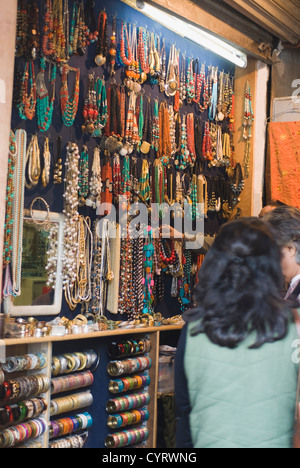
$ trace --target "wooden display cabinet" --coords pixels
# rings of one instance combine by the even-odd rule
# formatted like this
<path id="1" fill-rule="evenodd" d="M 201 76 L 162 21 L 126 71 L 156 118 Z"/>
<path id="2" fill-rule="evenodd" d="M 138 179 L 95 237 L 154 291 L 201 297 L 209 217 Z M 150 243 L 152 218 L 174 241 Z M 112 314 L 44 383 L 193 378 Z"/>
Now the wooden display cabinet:
<path id="1" fill-rule="evenodd" d="M 130 336 L 140 336 L 142 335 L 151 341 L 151 348 L 149 355 L 152 360 L 152 366 L 149 370 L 149 374 L 151 379 L 151 383 L 148 388 L 151 398 L 148 408 L 150 415 L 147 425 L 150 434 L 145 446 L 147 448 L 156 448 L 157 432 L 157 399 L 158 381 L 159 349 L 161 337 L 161 332 L 170 332 L 175 331 L 180 332 L 182 326 L 164 326 L 162 327 L 110 330 L 85 334 L 75 335 L 67 335 L 63 337 L 56 337 L 52 336 L 40 338 L 8 339 L 0 341 L 0 356 L 11 356 L 42 352 L 47 355 L 47 366 L 40 371 L 31 371 L 23 374 L 28 375 L 34 373 L 45 374 L 51 380 L 51 369 L 52 355 L 56 354 L 55 348 L 64 349 L 62 352 L 70 352 L 70 346 L 73 352 L 77 351 L 76 346 L 81 348 L 90 346 L 91 341 L 98 346 L 107 349 L 107 345 L 111 339 L 115 339 Z M 106 365 L 104 362 L 102 368 L 98 373 L 97 378 L 102 386 L 108 384 L 109 378 L 106 369 Z M 41 395 L 47 401 L 47 412 L 41 416 L 49 423 L 50 421 L 50 411 L 51 389 L 45 394 Z M 41 443 L 43 448 L 49 448 L 49 436 L 48 431 L 37 440 Z M 96 421 L 106 426 L 106 423 L 108 414 L 99 414 L 97 410 L 97 413 L 93 414 L 93 419 L 100 418 Z M 97 398 L 102 398 L 98 394 L 94 394 L 92 390 L 97 409 L 101 405 L 102 411 L 106 404 L 106 401 L 97 402 Z M 91 436 L 92 441 L 97 440 L 91 448 L 104 448 L 104 440 L 98 440 Z M 103 428 L 103 431 L 109 433 L 109 428 Z M 89 430 L 92 436 L 93 425 Z M 9 377 L 14 374 L 9 374 Z"/>

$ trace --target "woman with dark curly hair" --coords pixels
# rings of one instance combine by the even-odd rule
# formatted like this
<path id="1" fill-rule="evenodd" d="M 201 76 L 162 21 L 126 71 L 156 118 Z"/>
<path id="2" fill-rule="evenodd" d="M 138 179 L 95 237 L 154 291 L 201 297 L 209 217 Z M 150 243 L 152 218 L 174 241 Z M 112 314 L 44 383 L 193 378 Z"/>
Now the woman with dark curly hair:
<path id="1" fill-rule="evenodd" d="M 298 368 L 292 361 L 293 344 L 298 338 L 292 312 L 280 294 L 283 280 L 280 265 L 281 256 L 276 242 L 266 224 L 257 218 L 244 218 L 226 225 L 222 228 L 206 258 L 199 274 L 199 280 L 195 293 L 195 308 L 187 312 L 184 317 L 187 323 L 180 339 L 176 359 L 177 447 L 184 448 L 292 448 Z"/>

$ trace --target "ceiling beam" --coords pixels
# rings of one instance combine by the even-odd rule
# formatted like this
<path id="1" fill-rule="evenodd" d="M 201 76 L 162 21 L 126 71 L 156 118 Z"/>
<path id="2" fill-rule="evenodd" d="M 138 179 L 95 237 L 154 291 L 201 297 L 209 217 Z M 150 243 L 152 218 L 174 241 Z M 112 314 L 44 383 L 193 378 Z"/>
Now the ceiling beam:
<path id="1" fill-rule="evenodd" d="M 238 48 L 248 54 L 267 63 L 272 64 L 271 53 L 273 52 L 268 49 L 266 50 L 260 50 L 258 42 L 248 36 L 247 34 L 236 29 L 236 25 L 230 25 L 218 18 L 211 12 L 189 0 L 152 0 L 147 2 L 162 8 L 168 12 L 174 15 L 185 19 L 191 23 L 209 32 L 222 39 L 226 42 Z M 134 5 L 136 0 L 131 0 Z"/>
<path id="2" fill-rule="evenodd" d="M 299 14 L 299 8 L 294 7 L 294 14 L 290 14 L 291 9 L 290 0 L 285 0 L 285 2 L 278 0 L 223 0 L 229 5 L 261 26 L 283 41 L 289 42 L 292 44 L 297 44 L 300 39 L 300 23 L 295 16 Z M 287 10 L 285 5 L 289 5 Z"/>

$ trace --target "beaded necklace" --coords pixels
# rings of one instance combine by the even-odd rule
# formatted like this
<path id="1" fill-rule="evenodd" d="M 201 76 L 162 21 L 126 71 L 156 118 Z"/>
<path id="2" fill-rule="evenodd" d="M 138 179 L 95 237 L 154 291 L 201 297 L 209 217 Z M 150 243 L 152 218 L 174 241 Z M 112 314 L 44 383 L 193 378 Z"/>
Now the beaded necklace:
<path id="1" fill-rule="evenodd" d="M 17 23 L 16 46 L 16 57 L 20 57 L 26 54 L 26 50 L 27 44 L 26 45 L 27 35 L 28 26 L 27 15 L 27 11 L 26 2 L 25 0 L 21 0 L 18 2 L 17 17 Z"/>
<path id="2" fill-rule="evenodd" d="M 144 203 L 148 203 L 150 199 L 151 192 L 150 188 L 149 169 L 149 164 L 147 160 L 143 158 L 142 166 L 141 175 L 139 183 L 139 194 L 140 198 Z"/>
<path id="3" fill-rule="evenodd" d="M 50 181 L 50 175 L 51 159 L 51 155 L 49 147 L 49 136 L 45 138 L 43 154 L 44 166 L 43 168 L 41 180 L 42 180 L 43 187 L 47 187 Z"/>
<path id="4" fill-rule="evenodd" d="M 97 109 L 96 91 L 95 86 L 95 78 L 94 73 L 88 75 L 88 81 L 89 79 L 87 95 L 85 99 L 83 110 L 82 114 L 84 119 L 84 124 L 82 125 L 82 129 L 83 133 L 87 133 L 91 134 L 95 131 L 95 127 L 97 119 L 99 113 Z"/>
<path id="5" fill-rule="evenodd" d="M 41 58 L 41 70 L 37 77 L 36 81 L 37 95 L 37 112 L 38 126 L 40 131 L 44 132 L 48 131 L 51 125 L 52 121 L 54 105 L 55 97 L 55 88 L 57 68 L 55 64 L 51 72 L 50 87 L 50 94 L 46 86 L 45 81 L 45 77 L 46 63 L 45 58 Z M 51 97 L 49 100 L 49 95 Z"/>
<path id="6" fill-rule="evenodd" d="M 23 229 L 24 211 L 24 199 L 25 179 L 26 155 L 27 133 L 23 130 L 16 130 L 17 151 L 16 164 L 14 175 L 14 180 L 15 194 L 13 202 L 13 216 L 14 220 L 12 252 L 12 287 L 11 294 L 15 297 L 21 295 L 21 278 L 22 256 Z"/>
<path id="7" fill-rule="evenodd" d="M 66 56 L 66 37 L 64 29 L 63 16 L 64 18 L 63 11 L 63 0 L 53 0 L 53 44 L 54 54 L 53 59 L 59 63 L 65 61 L 67 57 Z M 67 6 L 65 2 L 65 10 Z"/>
<path id="8" fill-rule="evenodd" d="M 115 69 L 117 50 L 117 39 L 116 17 L 113 18 L 112 30 L 112 34 L 111 38 L 109 54 L 110 54 L 111 73 L 111 77 L 114 77 L 115 73 Z"/>
<path id="9" fill-rule="evenodd" d="M 150 72 L 149 62 L 148 51 L 148 34 L 145 28 L 139 28 L 138 37 L 138 57 L 139 65 L 141 73 L 140 82 L 141 83 L 145 82 L 147 80 L 147 76 Z"/>
<path id="10" fill-rule="evenodd" d="M 53 13 L 52 0 L 47 0 L 45 4 L 44 25 L 43 31 L 44 31 L 42 42 L 42 49 L 44 56 L 51 56 L 54 54 L 53 33 L 54 22 L 53 21 Z"/>
<path id="11" fill-rule="evenodd" d="M 203 104 L 201 104 L 201 99 L 198 104 L 199 108 L 202 113 L 208 108 L 210 103 L 210 99 L 208 85 L 208 77 L 206 77 L 206 69 L 205 64 L 202 64 L 201 67 L 200 78 L 201 84 L 199 84 L 200 92 L 199 90 L 200 94 L 203 86 L 203 92 L 202 96 L 203 100 Z"/>
<path id="12" fill-rule="evenodd" d="M 91 44 L 95 43 L 97 40 L 99 35 L 99 31 L 97 30 L 96 23 L 95 14 L 94 7 L 95 9 L 95 4 L 94 0 L 87 0 L 84 6 L 84 14 L 86 29 L 86 33 L 85 33 L 88 47 Z"/>
<path id="13" fill-rule="evenodd" d="M 130 160 L 129 156 L 125 155 L 123 163 L 122 176 L 122 197 L 126 199 L 129 204 L 131 200 L 131 187 L 130 166 Z"/>
<path id="14" fill-rule="evenodd" d="M 34 118 L 36 110 L 36 100 L 37 96 L 36 87 L 36 81 L 35 79 L 34 64 L 32 60 L 30 62 L 26 62 L 25 69 L 22 80 L 21 93 L 21 98 L 22 100 L 19 106 L 19 115 L 21 119 L 26 120 L 26 119 L 31 120 Z M 30 83 L 30 93 L 28 96 L 28 79 Z"/>
<path id="15" fill-rule="evenodd" d="M 215 120 L 216 116 L 217 109 L 218 91 L 218 68 L 213 67 L 212 70 L 212 74 L 211 74 L 213 82 L 212 93 L 212 97 L 210 106 L 209 111 L 209 118 L 211 121 Z"/>
<path id="16" fill-rule="evenodd" d="M 79 90 L 80 70 L 78 69 L 72 68 L 67 65 L 63 66 L 62 79 L 62 85 L 60 95 L 61 100 L 61 104 L 62 118 L 64 123 L 67 127 L 71 127 L 73 124 L 77 113 L 79 100 Z M 74 89 L 74 94 L 72 99 L 70 99 L 68 88 L 68 82 L 67 78 L 70 71 L 76 72 L 75 84 Z"/>
<path id="17" fill-rule="evenodd" d="M 156 151 L 156 153 L 159 149 L 160 132 L 159 119 L 159 107 L 158 102 L 156 99 L 154 103 L 153 120 L 153 130 L 152 135 L 153 139 L 152 140 L 152 146 Z"/>
<path id="18" fill-rule="evenodd" d="M 121 244 L 121 258 L 120 279 L 119 302 L 119 313 L 123 314 L 127 313 L 129 316 L 134 308 L 134 303 L 135 299 L 133 295 L 133 255 L 132 251 L 133 241 L 129 233 L 129 222 L 127 225 L 127 237 L 122 239 Z"/>
<path id="19" fill-rule="evenodd" d="M 211 161 L 213 160 L 212 149 L 212 141 L 210 133 L 210 127 L 209 122 L 206 122 L 205 125 L 205 131 L 203 139 L 202 152 L 204 158 L 209 160 Z"/>
<path id="20" fill-rule="evenodd" d="M 164 203 L 165 195 L 165 183 L 164 168 L 161 160 L 157 158 L 154 162 L 153 167 L 153 177 L 152 181 L 153 185 L 152 192 L 154 198 L 153 202 L 159 205 L 159 217 L 161 220 L 163 216 L 162 205 Z"/>
<path id="21" fill-rule="evenodd" d="M 190 103 L 195 99 L 195 84 L 193 67 L 193 63 L 194 63 L 193 59 L 189 58 L 188 62 L 187 75 L 186 87 L 187 91 L 187 102 Z"/>
<path id="22" fill-rule="evenodd" d="M 182 170 L 183 170 L 187 169 L 190 158 L 190 154 L 187 145 L 187 135 L 186 116 L 184 115 L 182 116 L 181 129 L 181 145 L 180 152 L 178 153 L 176 158 L 174 162 L 177 169 Z"/>
<path id="23" fill-rule="evenodd" d="M 160 58 L 161 70 L 161 75 L 159 79 L 159 83 L 160 91 L 161 93 L 165 92 L 166 71 L 166 54 L 165 41 L 163 38 L 163 44 L 161 50 Z"/>
<path id="24" fill-rule="evenodd" d="M 152 128 L 153 124 L 151 112 L 151 103 L 150 98 L 147 99 L 146 108 L 145 119 L 142 133 L 140 151 L 144 154 L 148 154 L 150 150 L 151 146 L 152 138 L 152 132 L 153 134 Z"/>
<path id="25" fill-rule="evenodd" d="M 30 189 L 38 184 L 41 173 L 40 151 L 39 148 L 38 139 L 36 135 L 33 135 L 29 144 L 26 155 L 28 183 L 26 179 L 26 188 Z"/>
<path id="26" fill-rule="evenodd" d="M 61 146 L 62 138 L 60 135 L 57 140 L 57 155 L 54 168 L 53 179 L 53 184 L 61 184 L 62 182 L 62 170 L 63 168 L 62 163 Z"/>
<path id="27" fill-rule="evenodd" d="M 14 220 L 13 217 L 13 205 L 15 193 L 14 192 L 14 176 L 16 164 L 17 148 L 16 141 L 16 137 L 14 133 L 10 130 L 9 154 L 8 161 L 7 189 L 6 190 L 6 209 L 5 213 L 4 234 L 3 261 L 3 268 L 4 268 L 11 263 L 12 255 L 12 240 Z"/>
<path id="28" fill-rule="evenodd" d="M 126 122 L 125 137 L 126 143 L 133 146 L 139 144 L 139 134 L 136 113 L 136 105 L 137 95 L 133 90 L 130 94 L 129 103 L 128 113 Z"/>
<path id="29" fill-rule="evenodd" d="M 190 163 L 191 167 L 193 167 L 195 163 L 196 159 L 195 138 L 194 127 L 194 114 L 190 112 L 187 116 L 187 147 L 190 154 Z"/>
<path id="30" fill-rule="evenodd" d="M 234 196 L 233 202 L 234 206 L 240 201 L 239 198 L 245 186 L 243 172 L 240 163 L 237 163 L 237 164 L 234 170 L 234 175 L 231 182 L 231 190 Z"/>
<path id="31" fill-rule="evenodd" d="M 74 310 L 77 304 L 74 304 L 72 297 L 72 293 L 77 277 L 77 264 L 74 265 L 74 254 L 77 261 L 78 261 L 78 257 L 76 255 L 79 247 L 78 232 L 78 221 L 79 217 L 78 210 L 78 178 L 79 172 L 78 168 L 79 162 L 79 150 L 77 144 L 69 143 L 67 147 L 67 152 L 65 164 L 66 168 L 64 201 L 64 208 L 63 212 L 66 216 L 64 226 L 64 242 L 63 267 L 62 275 L 63 279 L 63 288 L 65 296 L 71 310 Z"/>
<path id="32" fill-rule="evenodd" d="M 96 51 L 95 62 L 97 66 L 103 66 L 106 62 L 107 55 L 108 51 L 108 35 L 107 14 L 103 11 L 99 13 L 98 24 L 98 39 Z"/>
<path id="33" fill-rule="evenodd" d="M 143 254 L 144 240 L 142 234 L 138 238 L 133 240 L 133 257 L 134 261 L 133 276 L 133 286 L 134 308 L 131 315 L 133 320 L 138 319 L 141 314 L 142 314 L 143 310 L 143 258 L 144 258 Z"/>
<path id="34" fill-rule="evenodd" d="M 159 126 L 160 130 L 159 145 L 158 156 L 162 161 L 164 165 L 167 165 L 171 156 L 171 152 L 172 150 L 171 145 L 170 122 L 170 117 L 168 109 L 166 103 L 162 101 L 159 111 Z"/>
<path id="35" fill-rule="evenodd" d="M 122 190 L 122 177 L 121 172 L 120 157 L 118 153 L 114 153 L 113 164 L 113 193 L 114 201 L 117 205 L 119 202 L 119 197 L 121 196 Z"/>
<path id="36" fill-rule="evenodd" d="M 153 291 L 154 286 L 153 269 L 153 260 L 154 252 L 153 237 L 153 233 L 152 229 L 149 225 L 144 231 L 144 235 L 145 241 L 143 249 L 144 253 L 143 268 L 143 279 L 142 281 L 144 289 L 143 314 L 153 314 L 153 304 L 154 300 Z"/>
<path id="37" fill-rule="evenodd" d="M 250 82 L 248 79 L 246 85 L 244 108 L 245 107 L 244 113 L 243 130 L 243 138 L 246 143 L 246 147 L 244 160 L 245 172 L 245 179 L 249 177 L 250 167 L 251 140 L 252 138 L 252 128 L 254 120 L 254 115 L 252 107 L 252 100 Z"/>
<path id="38" fill-rule="evenodd" d="M 109 215 L 111 212 L 111 208 L 113 200 L 112 173 L 112 168 L 110 163 L 110 159 L 107 157 L 104 164 L 102 168 L 102 189 L 101 202 L 106 204 L 107 205 L 105 210 L 104 215 Z"/>
<path id="39" fill-rule="evenodd" d="M 129 41 L 129 36 L 126 22 L 122 22 L 121 32 L 120 45 L 120 59 L 122 66 L 126 66 L 128 67 L 132 64 L 133 60 L 133 56 L 132 51 L 130 48 Z"/>
<path id="40" fill-rule="evenodd" d="M 89 188 L 89 195 L 86 201 L 86 205 L 91 207 L 95 210 L 101 204 L 101 200 L 102 184 L 101 173 L 100 152 L 99 148 L 95 147 L 94 152 L 92 170 L 92 174 L 90 179 Z"/>
<path id="41" fill-rule="evenodd" d="M 205 218 L 207 218 L 208 202 L 208 198 L 207 181 L 204 175 L 200 174 L 197 179 L 197 197 L 198 203 L 202 205 L 203 209 L 202 213 L 203 213 Z"/>
<path id="42" fill-rule="evenodd" d="M 79 167 L 79 179 L 78 183 L 79 191 L 78 189 L 79 202 L 79 206 L 84 206 L 86 203 L 86 199 L 88 195 L 89 191 L 89 163 L 88 146 L 84 145 L 81 153 Z"/>
<path id="43" fill-rule="evenodd" d="M 35 60 L 37 56 L 39 43 L 39 9 L 38 11 L 36 0 L 30 0 L 28 4 L 27 15 L 28 26 L 27 33 L 28 33 L 27 38 L 27 49 L 26 56 L 30 59 Z"/>

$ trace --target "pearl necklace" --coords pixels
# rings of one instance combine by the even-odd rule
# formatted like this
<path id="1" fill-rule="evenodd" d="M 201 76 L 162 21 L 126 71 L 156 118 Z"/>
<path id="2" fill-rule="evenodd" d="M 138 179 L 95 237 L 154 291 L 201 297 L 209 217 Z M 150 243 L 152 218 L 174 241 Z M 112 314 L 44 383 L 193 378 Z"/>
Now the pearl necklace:
<path id="1" fill-rule="evenodd" d="M 101 204 L 102 181 L 101 176 L 100 152 L 99 148 L 95 148 L 92 169 L 92 174 L 89 185 L 90 191 L 88 198 L 86 200 L 86 205 L 95 209 Z"/>
<path id="2" fill-rule="evenodd" d="M 23 227 L 24 211 L 24 200 L 25 178 L 26 156 L 27 133 L 23 130 L 17 130 L 16 134 L 17 144 L 17 157 L 14 181 L 14 186 L 16 191 L 13 206 L 14 225 L 13 238 L 12 269 L 12 295 L 15 297 L 21 295 L 21 278 L 22 256 Z"/>
<path id="3" fill-rule="evenodd" d="M 49 147 L 49 139 L 47 136 L 44 143 L 44 150 L 43 154 L 44 162 L 44 166 L 42 174 L 42 181 L 43 187 L 45 187 L 49 184 L 50 180 L 50 175 L 51 159 L 51 155 Z"/>

